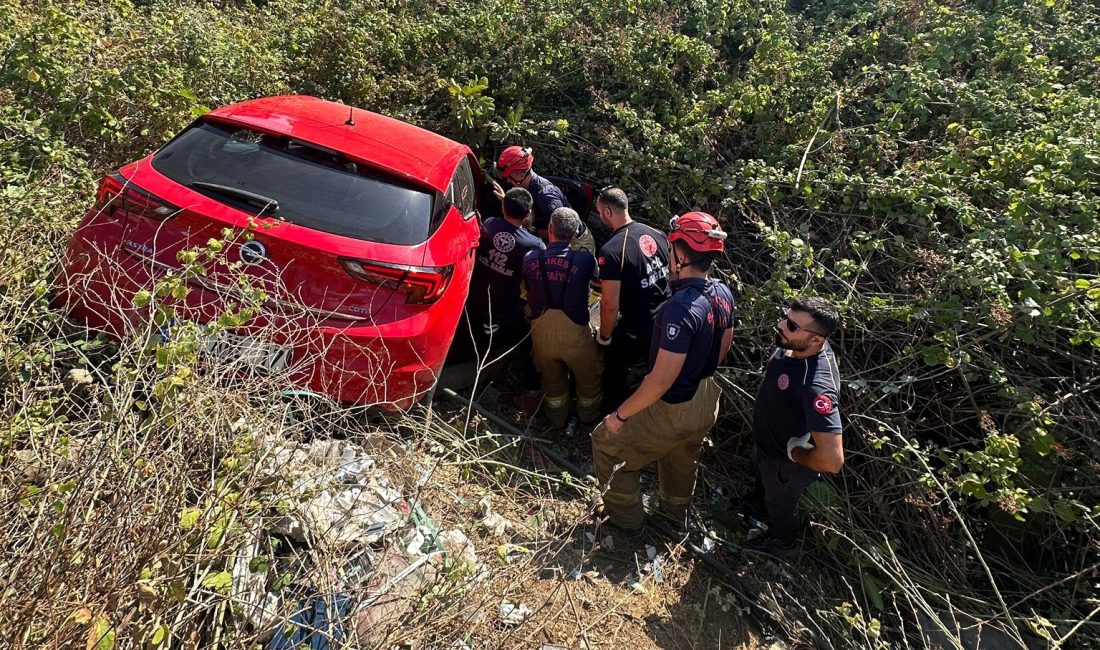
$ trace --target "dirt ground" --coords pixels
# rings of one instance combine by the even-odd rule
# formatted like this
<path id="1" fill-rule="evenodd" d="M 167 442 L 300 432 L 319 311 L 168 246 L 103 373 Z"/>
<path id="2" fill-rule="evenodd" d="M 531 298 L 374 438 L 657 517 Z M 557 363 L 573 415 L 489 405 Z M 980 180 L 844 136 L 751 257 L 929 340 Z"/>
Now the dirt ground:
<path id="1" fill-rule="evenodd" d="M 439 637 L 425 642 L 460 638 L 470 647 L 561 648 L 750 648 L 765 647 L 735 598 L 716 575 L 682 547 L 648 530 L 634 537 L 592 520 L 585 491 L 560 481 L 561 471 L 530 445 L 520 443 L 500 449 L 495 427 L 475 415 L 466 429 L 466 438 L 478 441 L 485 461 L 439 461 L 429 454 L 418 460 L 423 473 L 425 464 L 432 463 L 432 478 L 418 496 L 439 528 L 460 528 L 473 544 L 484 572 L 476 579 L 466 582 L 459 603 L 432 625 Z M 535 435 L 550 435 L 545 439 L 584 469 L 591 467 L 584 428 L 569 440 L 554 432 L 538 431 L 539 420 L 527 420 L 506 396 L 490 391 L 481 395 L 481 401 Z M 441 402 L 435 416 L 442 421 L 465 426 L 464 410 Z M 502 621 L 501 606 L 531 613 L 510 623 Z"/>

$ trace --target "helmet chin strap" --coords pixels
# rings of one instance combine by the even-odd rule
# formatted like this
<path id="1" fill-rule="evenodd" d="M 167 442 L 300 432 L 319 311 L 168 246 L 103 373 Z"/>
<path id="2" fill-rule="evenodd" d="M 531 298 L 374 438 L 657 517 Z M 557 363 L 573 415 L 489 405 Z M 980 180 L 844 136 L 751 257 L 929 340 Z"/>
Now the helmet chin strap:
<path id="1" fill-rule="evenodd" d="M 691 262 L 681 262 L 677 261 L 676 266 L 676 273 L 678 274 L 684 269 L 692 266 L 697 264 L 699 260 Z"/>
<path id="2" fill-rule="evenodd" d="M 684 262 L 680 262 L 680 256 L 674 251 L 674 269 L 678 276 L 683 269 L 690 267 L 695 264 L 697 264 L 700 260 Z"/>
<path id="3" fill-rule="evenodd" d="M 511 173 L 507 177 L 507 181 L 515 187 L 520 187 L 527 178 L 532 174 L 533 168 L 529 168 L 525 170 L 523 176 L 517 181 L 512 178 Z"/>

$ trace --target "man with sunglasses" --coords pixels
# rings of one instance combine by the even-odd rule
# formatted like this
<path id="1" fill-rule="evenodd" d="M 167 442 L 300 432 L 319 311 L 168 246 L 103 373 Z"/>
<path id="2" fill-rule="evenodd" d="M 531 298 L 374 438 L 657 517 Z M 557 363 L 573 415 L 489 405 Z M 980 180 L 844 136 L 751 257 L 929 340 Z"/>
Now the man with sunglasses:
<path id="1" fill-rule="evenodd" d="M 595 203 L 602 223 L 613 234 L 600 250 L 597 258 L 601 289 L 600 325 L 596 340 L 604 349 L 604 367 L 613 371 L 604 373 L 605 412 L 620 404 L 627 394 L 630 387 L 624 377 L 626 369 L 645 360 L 649 353 L 654 319 L 659 307 L 669 296 L 669 251 L 667 238 L 660 231 L 633 220 L 630 214 L 628 197 L 622 189 L 610 186 L 601 191 Z"/>
<path id="2" fill-rule="evenodd" d="M 732 342 L 733 295 L 727 285 L 707 275 L 712 262 L 723 252 L 726 235 L 711 215 L 693 211 L 673 219 L 668 239 L 673 257 L 674 293 L 660 308 L 653 326 L 649 363 L 650 371 L 636 390 L 592 432 L 593 455 L 596 474 L 601 486 L 606 486 L 602 499 L 604 511 L 613 525 L 626 530 L 638 529 L 645 522 L 638 473 L 651 462 L 658 462 L 660 508 L 677 527 L 685 525 L 696 477 L 696 462 L 706 435 L 716 422 L 721 391 L 712 376 L 729 350 Z"/>
<path id="3" fill-rule="evenodd" d="M 531 225 L 544 242 L 548 242 L 548 229 L 551 216 L 556 209 L 563 207 L 570 208 L 570 203 L 561 190 L 549 180 L 533 172 L 534 155 L 532 149 L 511 146 L 502 151 L 497 164 L 497 171 L 503 181 L 512 187 L 521 187 L 530 192 L 534 199 Z M 580 228 L 571 246 L 574 250 L 585 248 L 595 254 L 593 236 L 581 220 Z M 502 200 L 506 191 L 496 181 L 490 180 L 495 195 Z"/>
<path id="4" fill-rule="evenodd" d="M 745 506 L 745 514 L 753 514 L 768 522 L 768 533 L 751 541 L 749 547 L 781 556 L 797 554 L 799 520 L 798 503 L 801 493 L 823 473 L 839 473 L 844 463 L 842 431 L 839 409 L 840 378 L 835 356 L 827 338 L 839 325 L 838 311 L 832 303 L 818 296 L 794 300 L 780 317 L 774 329 L 776 350 L 767 363 L 764 379 L 755 401 L 753 415 L 754 448 L 751 454 L 755 477 L 754 489 Z"/>

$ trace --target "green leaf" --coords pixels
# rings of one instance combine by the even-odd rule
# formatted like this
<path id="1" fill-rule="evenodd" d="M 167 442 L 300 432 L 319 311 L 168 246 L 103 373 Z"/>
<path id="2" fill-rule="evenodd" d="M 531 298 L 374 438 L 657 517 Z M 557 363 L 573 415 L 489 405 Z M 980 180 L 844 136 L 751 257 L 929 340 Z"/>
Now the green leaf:
<path id="1" fill-rule="evenodd" d="M 881 593 L 882 587 L 874 577 L 869 572 L 863 572 L 861 578 L 863 591 L 873 609 L 880 611 L 884 611 L 884 604 Z"/>
<path id="2" fill-rule="evenodd" d="M 232 574 L 227 571 L 222 571 L 215 574 L 208 575 L 202 582 L 203 586 L 216 591 L 222 594 L 228 594 L 232 584 Z"/>
<path id="3" fill-rule="evenodd" d="M 163 624 L 159 624 L 154 630 L 150 638 L 150 643 L 156 646 L 161 646 L 168 637 L 168 628 Z"/>
<path id="4" fill-rule="evenodd" d="M 269 563 L 268 558 L 261 556 L 256 556 L 249 561 L 249 570 L 254 573 L 266 573 L 269 568 Z"/>
<path id="5" fill-rule="evenodd" d="M 293 583 L 293 575 L 290 573 L 285 573 L 278 576 L 272 586 L 272 592 L 278 593 Z"/>
<path id="6" fill-rule="evenodd" d="M 98 617 L 89 632 L 88 642 L 87 646 L 89 650 L 112 650 L 115 640 L 115 632 L 109 621 L 103 617 Z"/>
<path id="7" fill-rule="evenodd" d="M 194 507 L 189 507 L 181 510 L 179 514 L 179 526 L 184 529 L 189 529 L 195 526 L 202 514 L 202 510 Z"/>
<path id="8" fill-rule="evenodd" d="M 1066 523 L 1073 523 L 1079 518 L 1079 503 L 1072 500 L 1059 500 L 1054 508 L 1055 514 Z"/>

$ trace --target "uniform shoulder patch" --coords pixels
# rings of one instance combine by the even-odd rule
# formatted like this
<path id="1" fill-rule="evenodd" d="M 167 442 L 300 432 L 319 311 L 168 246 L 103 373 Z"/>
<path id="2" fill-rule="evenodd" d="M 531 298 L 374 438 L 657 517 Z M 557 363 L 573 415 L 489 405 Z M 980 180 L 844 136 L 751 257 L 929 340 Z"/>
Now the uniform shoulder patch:
<path id="1" fill-rule="evenodd" d="M 826 395 L 818 395 L 814 400 L 813 407 L 818 414 L 827 415 L 832 411 L 834 407 L 833 401 Z"/>
<path id="2" fill-rule="evenodd" d="M 640 249 L 646 257 L 652 257 L 657 251 L 657 244 L 653 237 L 648 234 L 644 234 L 638 239 Z"/>
<path id="3" fill-rule="evenodd" d="M 667 327 L 667 337 L 670 341 L 676 339 L 681 329 L 679 325 L 675 324 L 669 324 Z"/>

